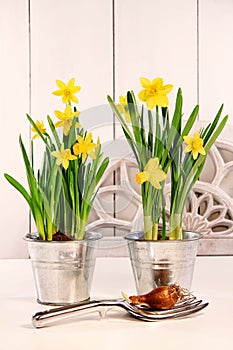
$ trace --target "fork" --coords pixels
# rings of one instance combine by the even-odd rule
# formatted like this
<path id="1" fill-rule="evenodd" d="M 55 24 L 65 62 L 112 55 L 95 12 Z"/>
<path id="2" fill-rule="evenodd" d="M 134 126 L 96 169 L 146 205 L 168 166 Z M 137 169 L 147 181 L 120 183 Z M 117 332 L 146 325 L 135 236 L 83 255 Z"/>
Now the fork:
<path id="1" fill-rule="evenodd" d="M 143 321 L 159 321 L 174 318 L 185 317 L 204 309 L 209 303 L 198 300 L 193 295 L 178 302 L 172 309 L 166 310 L 156 310 L 143 307 L 139 305 L 132 305 L 124 299 L 95 300 L 94 300 L 79 304 L 75 304 L 67 306 L 63 306 L 35 313 L 32 317 L 32 323 L 36 329 L 50 325 L 56 321 L 61 320 L 74 315 L 81 315 L 98 311 L 101 317 L 105 317 L 106 313 L 116 307 L 125 310 L 132 316 Z"/>

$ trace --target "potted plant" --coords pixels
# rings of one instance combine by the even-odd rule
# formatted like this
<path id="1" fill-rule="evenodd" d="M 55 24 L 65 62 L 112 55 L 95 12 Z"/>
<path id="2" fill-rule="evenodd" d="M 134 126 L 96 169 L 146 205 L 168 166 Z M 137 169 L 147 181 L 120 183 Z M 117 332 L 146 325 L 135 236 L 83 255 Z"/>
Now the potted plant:
<path id="1" fill-rule="evenodd" d="M 26 236 L 36 284 L 38 301 L 42 303 L 57 304 L 68 304 L 84 300 L 89 298 L 90 289 L 95 260 L 93 249 L 101 235 L 97 233 L 85 231 L 88 218 L 101 178 L 108 164 L 109 160 L 103 156 L 99 139 L 94 144 L 91 132 L 89 134 L 81 125 L 78 120 L 80 113 L 75 106 L 78 102 L 76 94 L 81 88 L 75 85 L 75 80 L 71 79 L 67 84 L 59 80 L 55 81 L 59 89 L 52 93 L 61 97 L 65 107 L 64 111 L 54 111 L 58 121 L 54 123 L 51 118 L 47 117 L 49 132 L 45 127 L 43 121 L 34 121 L 28 114 L 27 117 L 32 127 L 34 134 L 31 141 L 30 151 L 27 151 L 20 135 L 19 142 L 25 166 L 28 185 L 28 190 L 9 174 L 5 174 L 5 178 L 22 194 L 28 204 L 37 229 L 36 234 L 30 234 Z M 34 142 L 38 137 L 42 140 L 44 147 L 41 169 L 37 170 L 35 166 L 34 151 Z"/>
<path id="2" fill-rule="evenodd" d="M 140 81 L 143 88 L 138 95 L 138 99 L 146 103 L 146 107 L 139 107 L 133 91 L 128 91 L 126 97 L 120 97 L 120 104 L 115 104 L 109 95 L 108 100 L 121 125 L 125 136 L 134 154 L 139 170 L 136 176 L 136 182 L 141 185 L 141 192 L 144 220 L 144 232 L 131 233 L 127 236 L 130 255 L 135 277 L 138 294 L 143 294 L 160 285 L 179 283 L 182 287 L 190 289 L 199 234 L 192 232 L 182 232 L 182 219 L 189 193 L 202 171 L 208 152 L 227 122 L 227 116 L 220 121 L 223 105 L 221 107 L 213 121 L 205 128 L 195 131 L 193 135 L 189 135 L 198 115 L 199 105 L 195 107 L 185 123 L 183 119 L 182 103 L 183 101 L 181 89 L 178 89 L 173 117 L 170 118 L 168 106 L 169 101 L 167 95 L 173 87 L 170 83 L 164 86 L 162 78 L 157 78 L 151 81 L 142 77 Z M 165 181 L 169 176 L 171 189 L 169 220 L 167 217 L 165 208 L 166 204 L 164 191 Z"/>

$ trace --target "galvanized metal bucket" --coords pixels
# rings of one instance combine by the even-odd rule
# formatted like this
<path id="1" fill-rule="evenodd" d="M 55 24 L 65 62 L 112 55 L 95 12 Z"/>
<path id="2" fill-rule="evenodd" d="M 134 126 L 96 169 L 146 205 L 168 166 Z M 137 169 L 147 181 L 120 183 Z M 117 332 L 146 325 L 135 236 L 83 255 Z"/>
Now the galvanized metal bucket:
<path id="1" fill-rule="evenodd" d="M 87 233 L 84 240 L 76 241 L 44 241 L 36 240 L 34 235 L 28 234 L 25 239 L 28 243 L 29 257 L 30 255 L 35 282 L 38 302 L 43 304 L 56 305 L 66 305 L 81 302 L 89 299 L 95 262 L 95 254 L 98 241 L 102 236 L 100 233 Z"/>
<path id="2" fill-rule="evenodd" d="M 137 290 L 138 294 L 144 294 L 159 286 L 174 284 L 178 284 L 183 288 L 190 290 L 193 276 L 195 261 L 198 245 L 198 241 L 201 237 L 201 234 L 190 232 L 183 232 L 183 240 L 162 240 L 154 241 L 144 240 L 142 231 L 128 234 L 125 238 L 127 239 L 129 252 Z"/>

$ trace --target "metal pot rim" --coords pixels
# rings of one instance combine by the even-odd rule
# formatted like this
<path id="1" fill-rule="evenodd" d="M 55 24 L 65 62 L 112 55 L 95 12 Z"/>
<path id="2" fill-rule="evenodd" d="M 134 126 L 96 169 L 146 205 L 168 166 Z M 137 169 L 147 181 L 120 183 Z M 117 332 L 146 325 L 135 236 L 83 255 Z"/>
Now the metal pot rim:
<path id="1" fill-rule="evenodd" d="M 28 242 L 34 242 L 43 244 L 47 243 L 52 244 L 75 244 L 87 241 L 93 241 L 101 239 L 103 237 L 102 234 L 101 234 L 97 232 L 90 232 L 92 231 L 85 233 L 85 238 L 81 240 L 77 240 L 61 241 L 52 241 L 40 240 L 38 239 L 39 237 L 38 233 L 27 233 L 25 237 L 23 239 Z"/>
<path id="2" fill-rule="evenodd" d="M 144 232 L 142 231 L 134 231 L 136 232 L 132 232 L 126 235 L 124 238 L 129 241 L 146 242 L 151 242 L 156 244 L 165 243 L 171 244 L 175 242 L 178 243 L 176 242 L 184 243 L 188 241 L 192 241 L 201 239 L 204 236 L 201 234 L 196 232 L 190 231 L 183 231 L 184 238 L 180 240 L 168 240 L 170 239 L 164 240 L 145 240 L 144 237 Z"/>

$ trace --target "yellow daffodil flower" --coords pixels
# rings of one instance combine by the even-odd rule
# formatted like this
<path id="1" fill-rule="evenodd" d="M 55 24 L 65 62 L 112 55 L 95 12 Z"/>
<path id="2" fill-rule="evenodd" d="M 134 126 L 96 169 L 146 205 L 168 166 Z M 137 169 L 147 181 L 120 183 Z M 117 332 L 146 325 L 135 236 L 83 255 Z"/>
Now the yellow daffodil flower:
<path id="1" fill-rule="evenodd" d="M 62 165 L 66 169 L 67 169 L 69 165 L 69 161 L 77 159 L 77 157 L 76 156 L 71 154 L 71 150 L 69 149 L 64 149 L 64 143 L 62 143 L 60 151 L 54 151 L 53 150 L 52 155 L 57 158 L 56 163 L 58 165 Z"/>
<path id="2" fill-rule="evenodd" d="M 163 79 L 161 78 L 157 78 L 151 81 L 149 79 L 145 78 L 140 78 L 140 82 L 142 86 L 144 89 L 140 91 L 138 96 L 141 101 L 146 102 L 147 108 L 150 110 L 154 109 L 155 106 L 167 107 L 169 103 L 166 95 L 170 92 L 173 87 L 171 84 L 163 85 Z"/>
<path id="3" fill-rule="evenodd" d="M 85 139 L 83 137 L 79 135 L 77 138 L 77 142 L 78 141 L 73 147 L 73 151 L 75 155 L 83 154 L 82 155 L 82 162 L 84 163 L 85 160 L 88 154 L 91 158 L 95 159 L 96 155 L 94 151 L 94 150 L 97 146 L 97 144 L 93 143 L 92 140 L 92 133 L 88 133 Z"/>
<path id="4" fill-rule="evenodd" d="M 73 118 L 78 116 L 81 113 L 77 111 L 76 112 L 72 112 L 72 109 L 70 105 L 67 105 L 65 109 L 64 113 L 58 110 L 54 111 L 54 113 L 58 119 L 60 119 L 61 120 L 56 123 L 55 122 L 55 127 L 59 127 L 63 126 L 63 132 L 66 137 L 69 134 L 71 126 L 72 126 Z M 77 121 L 76 126 L 77 128 L 81 126 Z"/>
<path id="5" fill-rule="evenodd" d="M 71 79 L 70 79 L 67 85 L 64 82 L 60 80 L 56 80 L 56 83 L 59 89 L 59 90 L 54 91 L 53 94 L 57 96 L 62 96 L 62 102 L 64 103 L 71 102 L 78 103 L 78 100 L 75 94 L 80 91 L 81 87 L 80 86 L 76 86 L 74 85 L 75 79 L 73 78 Z"/>
<path id="6" fill-rule="evenodd" d="M 184 151 L 187 152 L 192 152 L 193 159 L 196 160 L 198 156 L 199 153 L 203 155 L 207 154 L 206 153 L 205 150 L 203 146 L 203 140 L 200 136 L 199 131 L 196 131 L 193 137 L 189 136 L 184 136 L 183 138 L 187 145 Z"/>
<path id="7" fill-rule="evenodd" d="M 136 174 L 136 181 L 139 185 L 147 181 L 148 181 L 152 184 L 151 185 L 157 189 L 161 189 L 161 187 L 160 182 L 166 179 L 166 174 L 162 169 L 160 163 L 159 165 L 159 160 L 156 156 L 156 158 L 150 158 L 145 167 L 143 172 Z"/>
<path id="8" fill-rule="evenodd" d="M 46 133 L 46 128 L 44 127 L 44 123 L 42 120 L 41 122 L 37 120 L 36 123 L 35 123 L 37 127 L 42 134 Z M 39 137 L 39 135 L 37 131 L 33 126 L 31 129 L 34 133 L 35 133 L 33 137 L 32 136 L 32 140 L 33 140 L 38 137 Z"/>
<path id="9" fill-rule="evenodd" d="M 129 121 L 131 121 L 129 112 L 128 107 L 127 100 L 127 96 L 119 96 L 119 100 L 120 104 L 117 105 L 117 107 L 118 111 L 122 114 L 124 114 L 126 122 L 129 123 L 131 122 Z"/>

